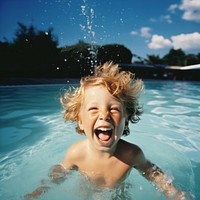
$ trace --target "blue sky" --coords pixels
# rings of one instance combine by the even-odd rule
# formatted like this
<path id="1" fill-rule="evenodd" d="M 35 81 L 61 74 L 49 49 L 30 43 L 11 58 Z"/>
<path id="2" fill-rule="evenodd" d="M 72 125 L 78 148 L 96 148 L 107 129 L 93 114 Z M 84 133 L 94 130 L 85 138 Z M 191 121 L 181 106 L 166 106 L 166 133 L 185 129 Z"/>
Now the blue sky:
<path id="1" fill-rule="evenodd" d="M 0 0 L 0 41 L 12 41 L 17 27 L 17 21 L 29 26 L 32 24 L 39 30 L 48 30 L 49 27 L 53 27 L 53 32 L 57 37 L 59 42 L 59 46 L 62 46 L 74 44 L 81 40 L 95 43 L 99 45 L 117 43 L 122 44 L 131 50 L 133 54 L 145 57 L 152 54 L 162 56 L 168 53 L 171 48 L 177 49 L 182 48 L 185 53 L 200 53 L 200 0 L 111 0 L 37 0 Z"/>

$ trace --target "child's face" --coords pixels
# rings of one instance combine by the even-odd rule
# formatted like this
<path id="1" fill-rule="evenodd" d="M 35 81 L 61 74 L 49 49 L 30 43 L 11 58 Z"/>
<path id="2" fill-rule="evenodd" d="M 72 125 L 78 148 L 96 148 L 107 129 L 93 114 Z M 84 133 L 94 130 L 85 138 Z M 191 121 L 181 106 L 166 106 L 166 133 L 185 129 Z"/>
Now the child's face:
<path id="1" fill-rule="evenodd" d="M 84 131 L 92 146 L 99 150 L 108 151 L 116 146 L 116 145 L 123 133 L 125 125 L 126 117 L 125 108 L 124 110 L 123 105 L 120 101 L 110 94 L 106 88 L 101 86 L 92 86 L 87 88 L 86 89 L 84 98 L 80 109 L 79 120 L 79 124 L 80 128 Z"/>

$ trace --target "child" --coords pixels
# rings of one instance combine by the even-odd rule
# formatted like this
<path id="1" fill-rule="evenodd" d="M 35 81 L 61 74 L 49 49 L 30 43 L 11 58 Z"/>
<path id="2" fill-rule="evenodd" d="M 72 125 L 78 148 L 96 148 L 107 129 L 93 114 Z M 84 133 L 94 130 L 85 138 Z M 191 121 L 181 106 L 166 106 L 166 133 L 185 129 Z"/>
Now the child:
<path id="1" fill-rule="evenodd" d="M 93 75 L 81 79 L 80 86 L 72 93 L 67 93 L 61 98 L 61 102 L 65 109 L 64 118 L 68 121 L 77 122 L 77 132 L 86 136 L 86 139 L 75 143 L 67 150 L 66 156 L 63 161 L 52 170 L 50 177 L 53 182 L 57 182 L 62 181 L 69 170 L 74 169 L 78 170 L 88 178 L 95 186 L 104 188 L 106 187 L 110 188 L 117 187 L 127 176 L 132 169 L 135 168 L 140 171 L 143 176 L 152 181 L 162 190 L 167 197 L 175 199 L 182 199 L 182 194 L 173 186 L 172 181 L 166 180 L 165 174 L 155 165 L 146 159 L 141 149 L 136 145 L 121 139 L 121 135 L 129 135 L 129 122 L 137 123 L 142 112 L 138 99 L 143 87 L 143 83 L 139 80 L 135 80 L 132 73 L 124 71 L 120 72 L 118 66 L 111 63 L 106 63 L 102 66 L 97 67 Z M 29 198 L 38 196 L 49 189 L 44 184 L 32 193 L 27 195 Z"/>

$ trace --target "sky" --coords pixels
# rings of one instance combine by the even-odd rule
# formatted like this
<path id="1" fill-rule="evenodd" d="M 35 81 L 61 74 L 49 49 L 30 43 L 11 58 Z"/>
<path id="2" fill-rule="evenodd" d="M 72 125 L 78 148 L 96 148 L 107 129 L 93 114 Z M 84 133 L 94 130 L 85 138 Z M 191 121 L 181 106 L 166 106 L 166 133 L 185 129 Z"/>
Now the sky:
<path id="1" fill-rule="evenodd" d="M 76 43 L 80 40 L 98 45 L 111 44 L 121 44 L 130 49 L 132 53 L 144 58 L 148 55 L 158 55 L 162 57 L 168 53 L 171 48 L 176 49 L 181 49 L 187 54 L 191 53 L 195 54 L 200 53 L 200 0 L 29 0 L 0 0 L 0 41 L 7 41 L 12 42 L 15 37 L 15 33 L 18 27 L 17 23 L 20 22 L 27 26 L 34 25 L 38 30 L 47 31 L 52 26 L 53 32 L 57 38 L 59 47 L 71 45 Z"/>

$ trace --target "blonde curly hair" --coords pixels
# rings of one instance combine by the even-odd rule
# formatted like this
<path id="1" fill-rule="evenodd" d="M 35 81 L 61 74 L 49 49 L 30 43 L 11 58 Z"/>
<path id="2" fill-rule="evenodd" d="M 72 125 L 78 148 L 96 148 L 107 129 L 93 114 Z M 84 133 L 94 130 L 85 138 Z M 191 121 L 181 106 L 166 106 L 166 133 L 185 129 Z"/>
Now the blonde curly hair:
<path id="1" fill-rule="evenodd" d="M 139 104 L 138 100 L 141 92 L 143 89 L 143 82 L 140 80 L 135 80 L 134 76 L 131 72 L 127 71 L 120 71 L 118 65 L 114 64 L 111 62 L 107 62 L 101 66 L 96 67 L 94 74 L 82 78 L 80 82 L 80 87 L 76 88 L 73 92 L 66 91 L 61 97 L 60 100 L 65 110 L 63 117 L 67 121 L 78 122 L 79 118 L 79 114 L 82 102 L 83 102 L 84 94 L 87 87 L 94 86 L 102 86 L 106 88 L 110 93 L 121 101 L 125 109 L 128 118 L 127 125 L 129 121 L 136 124 L 139 121 L 140 117 L 139 117 L 142 113 L 142 108 Z M 128 135 L 130 132 L 128 127 L 124 129 L 123 135 Z M 81 134 L 84 134 L 83 130 L 79 129 L 78 124 L 77 125 L 76 131 Z"/>

